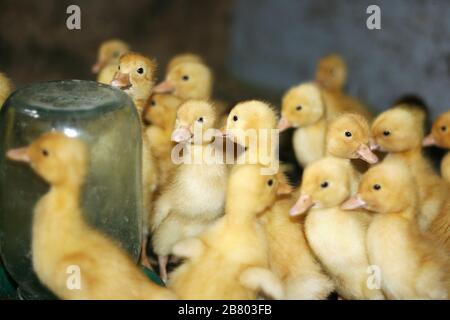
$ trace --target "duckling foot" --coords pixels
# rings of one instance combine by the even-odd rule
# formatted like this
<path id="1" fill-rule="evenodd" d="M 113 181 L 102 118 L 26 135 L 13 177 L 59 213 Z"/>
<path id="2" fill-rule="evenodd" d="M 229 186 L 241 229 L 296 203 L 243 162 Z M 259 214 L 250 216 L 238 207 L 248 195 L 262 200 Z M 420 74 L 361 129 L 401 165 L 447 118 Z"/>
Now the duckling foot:
<path id="1" fill-rule="evenodd" d="M 154 271 L 147 254 L 147 242 L 148 242 L 146 238 L 144 238 L 144 240 L 142 242 L 140 260 L 140 264 L 152 271 Z"/>
<path id="2" fill-rule="evenodd" d="M 158 255 L 159 272 L 160 274 L 161 279 L 166 283 L 168 279 L 167 270 L 168 256 L 164 256 Z"/>

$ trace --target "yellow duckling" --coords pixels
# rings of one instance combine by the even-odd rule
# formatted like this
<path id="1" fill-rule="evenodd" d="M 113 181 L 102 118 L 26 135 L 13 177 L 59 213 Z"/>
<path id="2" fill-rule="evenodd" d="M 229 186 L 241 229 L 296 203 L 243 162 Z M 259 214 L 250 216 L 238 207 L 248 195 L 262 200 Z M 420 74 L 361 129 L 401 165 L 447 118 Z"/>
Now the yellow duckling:
<path id="1" fill-rule="evenodd" d="M 5 74 L 0 72 L 0 109 L 7 98 L 8 98 L 14 87 L 11 81 Z"/>
<path id="2" fill-rule="evenodd" d="M 190 63 L 191 62 L 204 64 L 205 63 L 202 57 L 196 54 L 190 53 L 181 53 L 183 54 L 174 55 L 168 63 L 166 68 L 166 72 L 169 73 L 172 68 L 179 64 L 180 64 L 188 62 Z"/>
<path id="3" fill-rule="evenodd" d="M 376 212 L 367 232 L 367 247 L 370 263 L 378 268 L 380 273 L 381 287 L 387 298 L 392 299 L 448 299 L 449 288 L 448 253 L 443 250 L 434 242 L 420 232 L 416 222 L 416 218 L 419 212 L 418 192 L 414 177 L 403 162 L 389 159 L 370 169 L 363 176 L 357 195 L 346 202 L 343 207 L 349 209 L 364 207 L 371 211 Z"/>
<path id="4" fill-rule="evenodd" d="M 267 237 L 268 243 L 269 267 L 282 282 L 284 286 L 285 295 L 285 299 L 294 300 L 319 300 L 326 299 L 334 289 L 334 285 L 330 278 L 326 275 L 310 249 L 303 231 L 304 224 L 304 220 L 293 219 L 289 217 L 288 213 L 295 203 L 295 198 L 289 193 L 292 191 L 287 188 L 288 185 L 283 183 L 278 188 L 278 195 L 275 203 L 262 214 L 260 219 Z M 281 173 L 276 176 L 280 182 L 286 181 L 286 178 Z"/>
<path id="5" fill-rule="evenodd" d="M 170 174 L 173 170 L 175 165 L 171 158 L 171 152 L 174 144 L 171 140 L 171 136 L 174 128 L 178 106 L 181 104 L 181 100 L 172 95 L 164 94 L 156 94 L 151 97 L 151 99 L 145 111 L 144 118 L 150 125 L 145 129 L 145 133 L 147 136 L 150 144 L 151 154 L 153 155 L 158 171 L 158 186 L 164 186 L 168 180 Z"/>
<path id="6" fill-rule="evenodd" d="M 175 128 L 172 134 L 172 140 L 182 146 L 183 156 L 178 161 L 176 152 L 171 153 L 178 164 L 169 182 L 161 189 L 161 196 L 156 200 L 154 212 L 152 217 L 151 226 L 154 231 L 152 237 L 153 248 L 158 257 L 162 280 L 167 280 L 166 266 L 168 257 L 176 243 L 186 238 L 195 236 L 202 232 L 224 213 L 225 198 L 227 175 L 227 167 L 223 161 L 208 161 L 204 156 L 223 150 L 213 143 L 214 135 L 207 137 L 207 133 L 215 127 L 216 115 L 213 106 L 207 102 L 199 100 L 191 100 L 181 105 L 178 110 Z"/>
<path id="7" fill-rule="evenodd" d="M 60 298 L 65 299 L 172 299 L 176 296 L 168 290 L 149 281 L 133 262 L 131 258 L 115 243 L 104 235 L 91 227 L 85 222 L 79 202 L 81 190 L 86 174 L 88 157 L 86 145 L 79 140 L 66 137 L 63 133 L 53 132 L 43 135 L 27 147 L 8 151 L 7 155 L 10 159 L 27 162 L 35 172 L 50 184 L 50 190 L 35 206 L 32 231 L 32 251 L 33 267 L 40 281 Z M 71 289 L 67 284 L 73 269 L 79 270 L 80 278 L 80 289 Z"/>
<path id="8" fill-rule="evenodd" d="M 349 212 L 340 208 L 341 204 L 352 194 L 355 176 L 354 171 L 349 161 L 332 157 L 326 157 L 307 166 L 304 172 L 300 190 L 301 194 L 298 200 L 289 212 L 293 216 L 307 213 L 305 221 L 305 233 L 309 244 L 314 253 L 334 282 L 338 294 L 346 299 L 383 299 L 383 293 L 378 289 L 369 287 L 367 270 L 370 266 L 366 248 L 366 234 L 368 225 L 371 217 L 364 210 Z"/>
<path id="9" fill-rule="evenodd" d="M 168 286 L 182 299 L 256 299 L 260 292 L 274 299 L 283 299 L 283 287 L 279 280 L 268 268 L 267 244 L 264 232 L 257 220 L 257 215 L 272 205 L 275 199 L 279 183 L 274 175 L 261 175 L 261 165 L 238 165 L 233 168 L 228 184 L 225 216 L 221 218 L 198 238 L 191 238 L 177 244 L 173 249 L 174 254 L 188 258 L 187 262 L 174 271 L 170 278 Z"/>
<path id="10" fill-rule="evenodd" d="M 112 39 L 102 43 L 99 49 L 98 54 L 97 62 L 92 66 L 92 72 L 99 75 L 97 77 L 97 82 L 106 84 L 110 84 L 114 76 L 117 71 L 119 63 L 119 58 L 130 51 L 129 45 L 123 41 L 118 39 Z"/>
<path id="11" fill-rule="evenodd" d="M 145 212 L 144 221 L 144 227 L 145 231 L 142 249 L 142 262 L 145 266 L 150 267 L 146 254 L 147 236 L 148 219 L 151 212 L 152 194 L 158 184 L 157 178 L 157 171 L 151 151 L 150 142 L 144 130 L 143 113 L 146 106 L 150 98 L 152 91 L 156 69 L 156 63 L 151 59 L 136 53 L 128 53 L 120 57 L 118 70 L 111 83 L 112 86 L 121 89 L 131 97 L 137 110 L 141 122 L 142 136 L 142 167 L 144 207 Z"/>
<path id="12" fill-rule="evenodd" d="M 277 117 L 275 111 L 269 104 L 255 100 L 251 100 L 238 103 L 230 112 L 227 119 L 225 131 L 225 135 L 235 142 L 241 147 L 239 151 L 243 151 L 238 156 L 238 161 L 243 161 L 240 163 L 258 163 L 267 166 L 278 165 L 278 160 L 275 154 L 276 149 L 278 146 L 278 137 L 275 131 L 277 121 Z"/>
<path id="13" fill-rule="evenodd" d="M 319 60 L 316 71 L 315 79 L 321 88 L 332 91 L 342 92 L 346 83 L 347 77 L 347 68 L 346 64 L 344 60 L 340 55 L 335 54 L 331 54 L 326 56 Z"/>
<path id="14" fill-rule="evenodd" d="M 444 204 L 448 197 L 450 191 L 447 183 L 436 174 L 428 160 L 425 158 L 422 152 L 422 141 L 424 137 L 424 129 L 425 113 L 422 107 L 412 104 L 401 104 L 380 114 L 374 121 L 372 127 L 372 135 L 375 145 L 373 146 L 383 152 L 389 152 L 385 159 L 396 159 L 401 160 L 404 164 L 410 168 L 417 184 L 419 189 L 419 195 L 420 213 L 417 220 L 421 231 L 426 230 L 433 221 L 445 207 Z"/>

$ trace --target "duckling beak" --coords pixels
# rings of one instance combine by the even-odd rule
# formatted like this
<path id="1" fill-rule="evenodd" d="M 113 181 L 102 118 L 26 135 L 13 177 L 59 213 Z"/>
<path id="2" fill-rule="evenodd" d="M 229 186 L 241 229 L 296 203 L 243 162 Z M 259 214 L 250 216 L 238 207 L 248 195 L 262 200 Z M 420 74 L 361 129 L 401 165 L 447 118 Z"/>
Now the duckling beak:
<path id="1" fill-rule="evenodd" d="M 369 138 L 369 146 L 370 150 L 375 151 L 375 150 L 379 150 L 380 148 L 378 144 L 377 144 L 373 138 Z"/>
<path id="2" fill-rule="evenodd" d="M 351 197 L 343 203 L 341 205 L 341 209 L 346 210 L 353 210 L 359 208 L 364 208 L 368 205 L 367 204 L 359 195 L 355 195 Z"/>
<path id="3" fill-rule="evenodd" d="M 281 117 L 281 118 L 278 124 L 277 129 L 281 132 L 282 132 L 292 127 L 292 125 L 285 117 Z"/>
<path id="4" fill-rule="evenodd" d="M 105 65 L 105 63 L 100 61 L 96 63 L 92 66 L 91 71 L 93 72 L 91 73 L 97 74 Z"/>
<path id="5" fill-rule="evenodd" d="M 28 152 L 28 148 L 26 147 L 22 147 L 24 148 L 11 149 L 7 151 L 6 155 L 10 160 L 24 162 L 28 163 L 30 162 L 30 158 Z"/>
<path id="6" fill-rule="evenodd" d="M 185 142 L 192 138 L 192 134 L 189 128 L 182 126 L 180 127 L 175 129 L 172 134 L 171 136 L 171 140 L 177 143 L 184 142 Z"/>
<path id="7" fill-rule="evenodd" d="M 430 133 L 429 135 L 425 137 L 422 143 L 422 144 L 424 147 L 436 145 L 436 141 L 432 134 Z"/>
<path id="8" fill-rule="evenodd" d="M 297 216 L 303 214 L 311 208 L 314 204 L 313 200 L 312 200 L 311 196 L 310 196 L 306 194 L 301 194 L 301 195 L 295 204 L 290 210 L 289 212 L 290 216 Z"/>
<path id="9" fill-rule="evenodd" d="M 370 164 L 374 164 L 378 162 L 378 157 L 371 151 L 370 147 L 365 144 L 361 144 L 358 148 L 356 152 L 359 158 L 365 161 Z"/>
<path id="10" fill-rule="evenodd" d="M 175 90 L 175 86 L 170 82 L 166 80 L 165 80 L 154 87 L 152 91 L 154 93 L 173 93 Z"/>
<path id="11" fill-rule="evenodd" d="M 111 86 L 124 90 L 130 88 L 131 86 L 130 77 L 128 73 L 125 73 L 117 72 L 114 77 L 114 78 L 111 83 Z"/>

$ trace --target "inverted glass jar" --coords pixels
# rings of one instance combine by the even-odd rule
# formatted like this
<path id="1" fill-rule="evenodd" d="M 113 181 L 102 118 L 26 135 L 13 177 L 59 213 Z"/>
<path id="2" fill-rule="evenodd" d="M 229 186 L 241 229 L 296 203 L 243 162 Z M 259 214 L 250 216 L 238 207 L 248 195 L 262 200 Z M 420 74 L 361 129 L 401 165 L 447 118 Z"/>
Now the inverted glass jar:
<path id="1" fill-rule="evenodd" d="M 141 247 L 142 223 L 141 153 L 142 139 L 138 114 L 130 98 L 120 90 L 91 81 L 70 80 L 34 84 L 17 90 L 5 103 L 0 114 L 0 252 L 6 268 L 12 277 L 18 284 L 21 295 L 25 298 L 48 298 L 52 296 L 39 282 L 33 271 L 31 256 L 31 228 L 35 203 L 48 191 L 48 185 L 27 166 L 7 160 L 4 155 L 8 149 L 28 145 L 43 133 L 53 130 L 60 131 L 71 137 L 78 137 L 87 143 L 90 153 L 89 169 L 82 193 L 81 206 L 88 222 L 114 239 L 138 261 Z"/>

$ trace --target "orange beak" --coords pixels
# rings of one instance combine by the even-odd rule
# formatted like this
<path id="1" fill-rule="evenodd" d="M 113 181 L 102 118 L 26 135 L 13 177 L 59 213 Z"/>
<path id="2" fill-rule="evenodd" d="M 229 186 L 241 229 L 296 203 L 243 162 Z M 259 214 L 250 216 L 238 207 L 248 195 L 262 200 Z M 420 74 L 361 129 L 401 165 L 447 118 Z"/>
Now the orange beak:
<path id="1" fill-rule="evenodd" d="M 422 143 L 423 146 L 426 147 L 436 145 L 436 141 L 432 134 L 430 133 L 429 135 L 425 137 Z"/>
<path id="2" fill-rule="evenodd" d="M 285 117 L 281 117 L 281 118 L 278 124 L 277 129 L 281 132 L 282 132 L 292 127 L 292 125 Z"/>
<path id="3" fill-rule="evenodd" d="M 175 90 L 175 86 L 170 82 L 166 80 L 165 80 L 154 87 L 152 91 L 154 93 L 173 93 Z"/>
<path id="4" fill-rule="evenodd" d="M 171 140 L 177 143 L 184 142 L 185 142 L 192 138 L 192 134 L 189 128 L 182 126 L 180 127 L 175 129 L 172 134 L 171 136 Z"/>
<path id="5" fill-rule="evenodd" d="M 105 62 L 98 61 L 100 62 L 95 63 L 92 67 L 91 69 L 92 73 L 96 74 L 105 66 Z"/>
<path id="6" fill-rule="evenodd" d="M 351 197 L 342 204 L 341 203 L 341 208 L 345 210 L 353 210 L 359 208 L 364 208 L 368 205 L 367 204 L 359 195 L 356 195 Z"/>
<path id="7" fill-rule="evenodd" d="M 356 152 L 359 158 L 365 161 L 370 164 L 374 164 L 378 162 L 378 157 L 372 152 L 370 147 L 369 146 L 365 144 L 361 144 L 358 148 Z"/>
<path id="8" fill-rule="evenodd" d="M 368 143 L 370 150 L 375 151 L 375 150 L 379 150 L 379 146 L 375 141 L 373 138 L 369 138 L 369 143 Z"/>
<path id="9" fill-rule="evenodd" d="M 24 162 L 28 163 L 30 162 L 30 158 L 28 152 L 28 147 L 21 147 L 23 148 L 12 149 L 8 150 L 6 154 L 7 158 L 14 161 Z"/>
<path id="10" fill-rule="evenodd" d="M 310 196 L 306 194 L 301 194 L 301 195 L 295 204 L 290 210 L 289 212 L 290 216 L 297 216 L 303 214 L 311 208 L 314 204 L 313 200 L 312 200 L 311 196 Z"/>
<path id="11" fill-rule="evenodd" d="M 130 77 L 128 73 L 125 73 L 117 72 L 114 77 L 114 78 L 111 83 L 112 86 L 123 90 L 127 89 L 131 87 Z"/>

